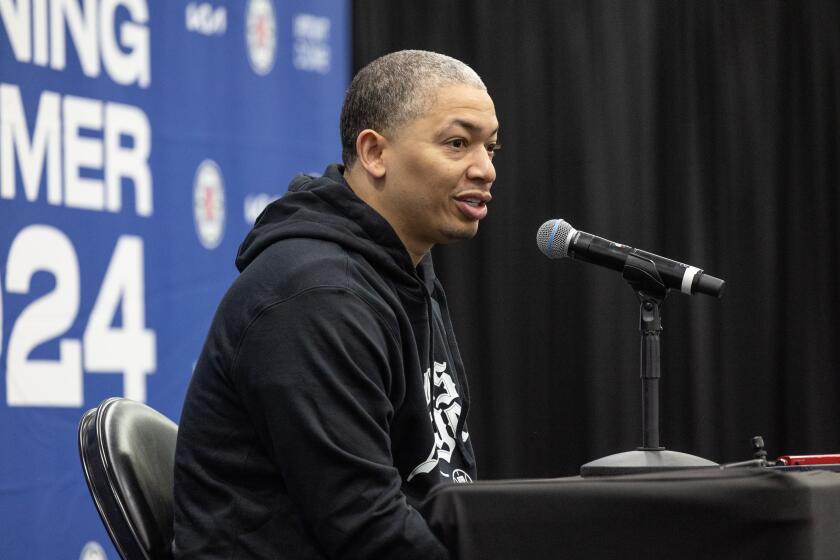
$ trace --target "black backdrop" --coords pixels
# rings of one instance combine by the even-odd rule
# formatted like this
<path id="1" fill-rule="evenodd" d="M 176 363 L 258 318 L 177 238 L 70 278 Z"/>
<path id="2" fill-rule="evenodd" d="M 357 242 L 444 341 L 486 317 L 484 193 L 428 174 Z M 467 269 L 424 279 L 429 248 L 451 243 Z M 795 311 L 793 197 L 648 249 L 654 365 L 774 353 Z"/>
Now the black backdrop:
<path id="1" fill-rule="evenodd" d="M 482 478 L 575 475 L 581 463 L 611 453 L 630 450 L 640 443 L 638 304 L 619 274 L 571 261 L 548 261 L 535 247 L 535 232 L 544 220 L 561 216 L 577 228 L 698 266 L 728 282 L 723 300 L 672 294 L 663 307 L 662 443 L 669 448 L 725 462 L 750 458 L 750 436 L 765 435 L 770 454 L 840 451 L 840 299 L 837 280 L 840 273 L 840 176 L 840 4 L 836 2 L 613 1 L 511 2 L 480 0 L 357 0 L 354 6 L 354 69 L 384 53 L 404 48 L 432 49 L 467 61 L 484 79 L 496 104 L 501 130 L 494 201 L 475 241 L 435 249 L 436 264 L 448 293 L 475 403 L 469 420 Z"/>

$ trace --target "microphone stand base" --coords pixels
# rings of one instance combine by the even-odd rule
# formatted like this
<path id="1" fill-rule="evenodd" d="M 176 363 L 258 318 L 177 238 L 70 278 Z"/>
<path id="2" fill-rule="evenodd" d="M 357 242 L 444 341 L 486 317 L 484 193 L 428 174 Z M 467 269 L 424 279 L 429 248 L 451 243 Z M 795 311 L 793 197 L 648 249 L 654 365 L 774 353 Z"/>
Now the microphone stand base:
<path id="1" fill-rule="evenodd" d="M 649 473 L 676 470 L 719 467 L 717 463 L 689 454 L 664 449 L 666 448 L 650 449 L 641 449 L 615 454 L 598 459 L 582 465 L 580 472 L 582 477 L 612 476 L 621 475 Z"/>

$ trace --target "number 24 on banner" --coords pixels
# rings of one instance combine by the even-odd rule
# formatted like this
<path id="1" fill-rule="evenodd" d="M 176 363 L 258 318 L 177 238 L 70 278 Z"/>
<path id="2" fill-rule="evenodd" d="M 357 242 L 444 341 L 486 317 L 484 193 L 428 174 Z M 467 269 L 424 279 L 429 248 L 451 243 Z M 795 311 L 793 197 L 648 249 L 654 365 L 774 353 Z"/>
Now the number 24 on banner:
<path id="1" fill-rule="evenodd" d="M 156 370 L 156 340 L 154 331 L 145 328 L 145 310 L 143 256 L 143 241 L 139 237 L 127 235 L 119 237 L 81 341 L 67 338 L 60 339 L 58 360 L 33 359 L 29 356 L 35 348 L 66 333 L 77 318 L 80 296 L 80 276 L 77 255 L 71 242 L 63 232 L 48 225 L 31 225 L 19 232 L 9 250 L 5 277 L 7 293 L 29 294 L 31 281 L 36 272 L 45 271 L 55 278 L 55 289 L 30 303 L 21 313 L 11 328 L 6 357 L 6 399 L 9 406 L 81 407 L 83 403 L 83 370 L 92 373 L 123 372 L 125 396 L 143 402 L 146 396 L 146 375 Z M 0 342 L 3 335 L 2 291 L 0 291 Z M 113 326 L 115 315 L 121 308 L 122 316 L 118 327 Z"/>

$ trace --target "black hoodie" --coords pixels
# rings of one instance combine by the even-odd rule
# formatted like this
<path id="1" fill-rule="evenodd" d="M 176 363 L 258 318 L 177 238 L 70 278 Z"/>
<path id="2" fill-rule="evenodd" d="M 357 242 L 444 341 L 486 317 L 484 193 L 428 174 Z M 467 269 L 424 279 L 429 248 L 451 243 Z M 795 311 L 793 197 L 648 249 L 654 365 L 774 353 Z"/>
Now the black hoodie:
<path id="1" fill-rule="evenodd" d="M 286 195 L 268 206 L 242 244 L 236 262 L 241 273 L 220 303 L 191 380 L 180 421 L 175 469 L 175 538 L 173 547 L 175 558 L 276 558 L 443 559 L 448 555 L 415 508 L 436 483 L 470 481 L 475 475 L 475 462 L 466 424 L 469 396 L 460 356 L 450 322 L 444 293 L 428 256 L 416 267 L 390 224 L 354 194 L 342 177 L 343 167 L 333 165 L 319 178 L 296 176 Z"/>

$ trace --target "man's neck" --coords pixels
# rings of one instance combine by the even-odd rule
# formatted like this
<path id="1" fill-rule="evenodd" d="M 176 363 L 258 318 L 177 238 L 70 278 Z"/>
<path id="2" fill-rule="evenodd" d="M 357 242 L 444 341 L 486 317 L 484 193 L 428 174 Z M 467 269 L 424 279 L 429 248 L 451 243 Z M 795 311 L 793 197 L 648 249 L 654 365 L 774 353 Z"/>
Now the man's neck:
<path id="1" fill-rule="evenodd" d="M 363 172 L 358 172 L 359 166 L 352 166 L 351 170 L 346 167 L 343 176 L 348 185 L 355 194 L 384 218 L 391 226 L 402 242 L 412 261 L 414 267 L 416 268 L 424 256 L 430 251 L 431 247 L 416 247 L 402 234 L 398 225 L 395 220 L 391 217 L 387 209 L 383 207 L 378 196 L 379 188 L 371 179 L 370 176 Z"/>

